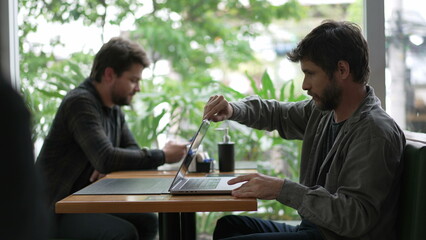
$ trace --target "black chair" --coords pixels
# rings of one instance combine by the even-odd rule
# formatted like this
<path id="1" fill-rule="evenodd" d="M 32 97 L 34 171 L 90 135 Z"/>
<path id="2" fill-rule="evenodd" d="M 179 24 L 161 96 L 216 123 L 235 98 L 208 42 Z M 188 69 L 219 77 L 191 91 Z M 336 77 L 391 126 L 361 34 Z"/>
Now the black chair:
<path id="1" fill-rule="evenodd" d="M 407 139 L 407 143 L 404 152 L 404 167 L 402 179 L 402 185 L 400 199 L 401 203 L 400 205 L 398 221 L 399 221 L 399 239 L 404 240 L 417 240 L 426 239 L 426 142 Z"/>

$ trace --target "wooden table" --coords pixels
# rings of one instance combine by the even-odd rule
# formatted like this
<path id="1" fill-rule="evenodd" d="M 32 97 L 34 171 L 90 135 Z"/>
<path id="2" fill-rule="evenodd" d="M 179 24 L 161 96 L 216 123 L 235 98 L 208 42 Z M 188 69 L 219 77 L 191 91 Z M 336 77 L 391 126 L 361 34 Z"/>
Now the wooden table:
<path id="1" fill-rule="evenodd" d="M 253 198 L 236 198 L 229 195 L 177 195 L 163 194 L 161 195 L 71 195 L 56 203 L 56 213 L 132 213 L 155 212 L 159 212 L 160 239 L 176 239 L 176 236 L 180 236 L 180 239 L 196 239 L 196 231 L 195 212 L 202 212 L 244 211 L 257 211 L 257 200 Z M 124 171 L 108 174 L 105 178 L 127 178 L 160 177 L 174 177 L 176 171 Z M 240 170 L 236 170 L 236 173 L 246 173 L 252 171 Z"/>

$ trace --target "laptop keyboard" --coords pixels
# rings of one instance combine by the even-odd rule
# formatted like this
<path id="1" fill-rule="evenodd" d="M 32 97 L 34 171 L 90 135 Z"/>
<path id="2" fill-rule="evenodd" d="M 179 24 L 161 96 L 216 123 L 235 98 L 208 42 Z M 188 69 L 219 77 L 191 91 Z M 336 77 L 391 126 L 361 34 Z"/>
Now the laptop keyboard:
<path id="1" fill-rule="evenodd" d="M 191 178 L 187 180 L 187 181 L 182 187 L 181 189 L 189 190 L 194 189 L 215 189 L 221 180 L 218 178 L 198 179 L 191 179 Z"/>

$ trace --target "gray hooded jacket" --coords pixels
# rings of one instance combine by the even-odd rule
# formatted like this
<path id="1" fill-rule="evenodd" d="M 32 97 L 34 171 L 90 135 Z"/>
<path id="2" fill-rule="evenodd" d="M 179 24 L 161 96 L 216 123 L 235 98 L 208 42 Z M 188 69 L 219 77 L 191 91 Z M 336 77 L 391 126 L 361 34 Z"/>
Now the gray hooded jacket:
<path id="1" fill-rule="evenodd" d="M 312 100 L 292 103 L 285 103 L 272 100 L 264 100 L 255 96 L 249 97 L 241 101 L 231 103 L 234 113 L 231 119 L 251 127 L 270 131 L 277 130 L 282 138 L 289 139 L 299 139 L 303 141 L 300 176 L 300 184 L 286 179 L 282 189 L 277 198 L 279 202 L 298 210 L 301 217 L 315 223 L 320 229 L 325 239 L 376 239 L 396 239 L 396 221 L 400 188 L 400 179 L 402 168 L 402 155 L 405 144 L 405 138 L 403 132 L 393 120 L 380 106 L 380 100 L 376 97 L 372 88 L 367 86 L 368 94 L 357 110 L 343 125 L 330 151 L 322 164 L 316 179 L 315 168 L 321 157 L 321 148 L 327 127 L 334 113 L 329 111 L 320 111 Z M 326 178 L 324 186 L 320 186 L 316 184 L 318 177 Z M 323 168 L 328 164 L 329 168 Z"/>

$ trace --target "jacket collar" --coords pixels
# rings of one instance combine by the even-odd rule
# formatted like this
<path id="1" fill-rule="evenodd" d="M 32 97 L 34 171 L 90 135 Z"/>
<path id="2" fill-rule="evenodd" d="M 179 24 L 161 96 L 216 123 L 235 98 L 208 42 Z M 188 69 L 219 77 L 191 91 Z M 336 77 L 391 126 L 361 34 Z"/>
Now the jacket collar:
<path id="1" fill-rule="evenodd" d="M 344 124 L 348 127 L 352 125 L 365 118 L 371 112 L 373 108 L 381 107 L 381 102 L 377 96 L 375 95 L 373 87 L 367 85 L 366 87 L 367 91 L 367 95 L 366 96 L 358 108 L 347 121 L 347 124 Z"/>
<path id="2" fill-rule="evenodd" d="M 112 108 L 105 106 L 102 101 L 101 97 L 99 93 L 93 84 L 93 80 L 89 79 L 91 78 L 86 78 L 80 85 L 79 87 L 88 91 L 94 96 L 97 101 L 97 102 L 102 109 L 108 113 L 111 113 L 112 110 L 116 108 L 118 107 L 116 106 L 115 106 Z"/>

